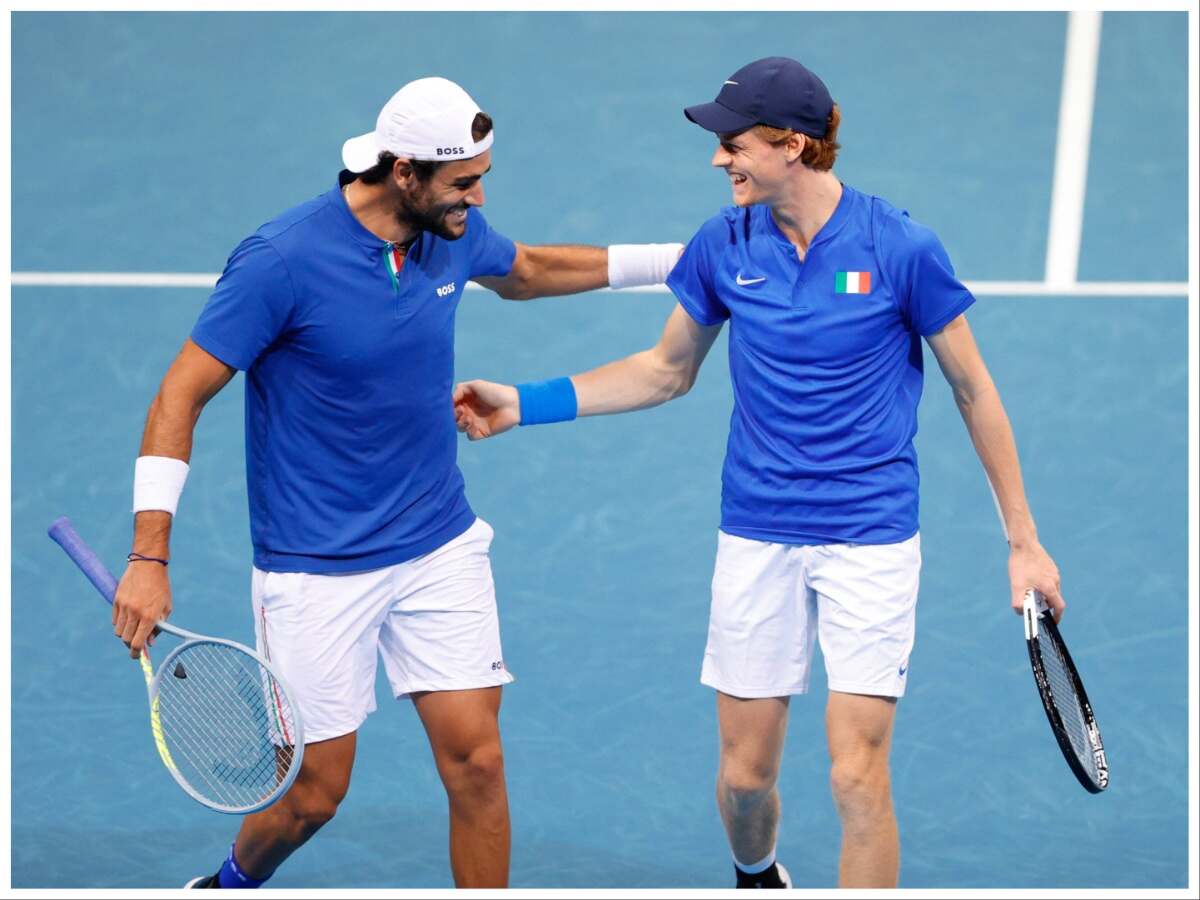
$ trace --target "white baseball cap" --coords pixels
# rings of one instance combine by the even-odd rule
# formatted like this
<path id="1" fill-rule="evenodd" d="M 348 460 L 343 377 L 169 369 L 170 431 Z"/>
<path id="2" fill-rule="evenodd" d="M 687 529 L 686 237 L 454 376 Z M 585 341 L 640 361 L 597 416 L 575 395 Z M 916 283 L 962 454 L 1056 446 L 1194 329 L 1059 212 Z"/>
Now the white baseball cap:
<path id="1" fill-rule="evenodd" d="M 481 110 L 472 98 L 456 83 L 440 77 L 430 77 L 409 82 L 393 95 L 380 111 L 374 131 L 346 140 L 342 150 L 344 165 L 353 173 L 363 172 L 377 164 L 379 153 L 386 151 L 403 158 L 441 161 L 473 158 L 491 148 L 495 133 L 490 131 L 480 142 L 474 141 L 471 132 L 472 121 Z"/>

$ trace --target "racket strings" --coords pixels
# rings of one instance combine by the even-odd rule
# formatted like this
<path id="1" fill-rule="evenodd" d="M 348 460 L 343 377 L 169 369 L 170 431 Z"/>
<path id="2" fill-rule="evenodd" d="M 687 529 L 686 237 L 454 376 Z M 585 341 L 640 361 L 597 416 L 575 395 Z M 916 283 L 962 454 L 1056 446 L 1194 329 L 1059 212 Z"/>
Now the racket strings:
<path id="1" fill-rule="evenodd" d="M 174 759 L 179 775 L 193 790 L 219 805 L 233 809 L 253 806 L 272 793 L 285 778 L 295 757 L 296 717 L 280 684 L 251 655 L 228 645 L 202 642 L 185 647 L 160 674 L 158 694 L 162 735 Z"/>
<path id="2" fill-rule="evenodd" d="M 1098 774 L 1094 758 L 1087 718 L 1084 713 L 1062 645 L 1046 628 L 1038 641 L 1044 670 L 1049 686 L 1053 704 L 1057 710 L 1076 756 L 1094 779 Z"/>

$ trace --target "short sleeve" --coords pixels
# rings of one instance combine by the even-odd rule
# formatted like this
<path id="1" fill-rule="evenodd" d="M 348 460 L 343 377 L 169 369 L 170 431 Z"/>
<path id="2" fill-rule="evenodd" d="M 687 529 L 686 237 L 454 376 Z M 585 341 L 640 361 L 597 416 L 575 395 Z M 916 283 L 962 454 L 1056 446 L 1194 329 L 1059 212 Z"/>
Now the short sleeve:
<path id="1" fill-rule="evenodd" d="M 249 368 L 258 357 L 284 330 L 294 308 L 294 298 L 290 275 L 282 258 L 268 241 L 258 236 L 250 236 L 235 249 L 191 333 L 192 341 L 226 364 L 242 370 Z"/>
<path id="2" fill-rule="evenodd" d="M 485 276 L 504 276 L 510 274 L 515 259 L 516 249 L 514 242 L 491 228 L 482 214 L 474 207 L 468 207 L 467 216 L 466 239 L 469 243 L 470 255 L 470 277 Z"/>
<path id="3" fill-rule="evenodd" d="M 717 296 L 714 277 L 721 255 L 729 244 L 729 228 L 724 216 L 716 216 L 705 223 L 687 244 L 682 255 L 667 278 L 666 284 L 690 316 L 701 325 L 712 326 L 730 318 L 729 310 Z"/>
<path id="4" fill-rule="evenodd" d="M 976 300 L 969 290 L 957 277 L 948 255 L 937 235 L 929 228 L 913 221 L 905 214 L 892 218 L 883 230 L 880 248 L 881 262 L 885 266 L 902 315 L 911 328 L 923 336 L 934 334 L 972 305 Z"/>

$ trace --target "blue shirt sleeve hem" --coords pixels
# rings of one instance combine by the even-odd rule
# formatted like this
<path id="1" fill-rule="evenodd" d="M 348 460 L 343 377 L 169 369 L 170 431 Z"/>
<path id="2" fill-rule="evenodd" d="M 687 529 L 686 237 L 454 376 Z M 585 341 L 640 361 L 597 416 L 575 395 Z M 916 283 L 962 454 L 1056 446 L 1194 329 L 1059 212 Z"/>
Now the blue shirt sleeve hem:
<path id="1" fill-rule="evenodd" d="M 245 371 L 253 361 L 245 358 L 240 354 L 204 333 L 202 328 L 198 327 L 193 329 L 190 335 L 191 340 L 211 355 L 223 363 L 239 370 Z"/>
<path id="2" fill-rule="evenodd" d="M 948 311 L 921 330 L 921 337 L 927 337 L 936 333 L 964 312 L 977 300 L 970 292 L 964 292 L 961 298 Z"/>
<path id="3" fill-rule="evenodd" d="M 487 266 L 480 270 L 472 272 L 470 277 L 473 279 L 477 277 L 504 277 L 510 274 L 515 263 L 516 249 L 515 242 L 505 236 L 498 233 L 494 233 L 497 238 L 507 243 L 506 253 L 507 261 L 504 265 L 501 271 L 495 266 Z"/>
<path id="4" fill-rule="evenodd" d="M 713 326 L 724 322 L 726 317 L 713 317 L 705 314 L 699 304 L 682 290 L 680 285 L 673 282 L 669 276 L 666 284 L 681 305 L 693 320 L 704 326 Z"/>

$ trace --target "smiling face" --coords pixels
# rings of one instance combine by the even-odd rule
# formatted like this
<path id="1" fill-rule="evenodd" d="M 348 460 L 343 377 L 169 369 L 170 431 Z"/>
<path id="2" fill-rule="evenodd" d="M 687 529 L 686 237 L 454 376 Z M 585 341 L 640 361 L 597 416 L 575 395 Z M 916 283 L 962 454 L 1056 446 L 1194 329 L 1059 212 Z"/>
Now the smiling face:
<path id="1" fill-rule="evenodd" d="M 407 185 L 401 189 L 396 215 L 401 224 L 418 228 L 448 240 L 456 240 L 465 234 L 467 208 L 484 204 L 482 177 L 491 167 L 491 153 L 489 149 L 475 158 L 442 164 L 424 181 L 414 171 L 406 177 Z"/>
<path id="2" fill-rule="evenodd" d="M 788 177 L 790 162 L 794 161 L 803 147 L 803 135 L 795 134 L 783 143 L 774 145 L 764 140 L 753 128 L 742 132 L 720 134 L 718 147 L 711 161 L 711 165 L 725 170 L 730 180 L 733 204 L 743 207 L 758 204 L 773 205 Z"/>

